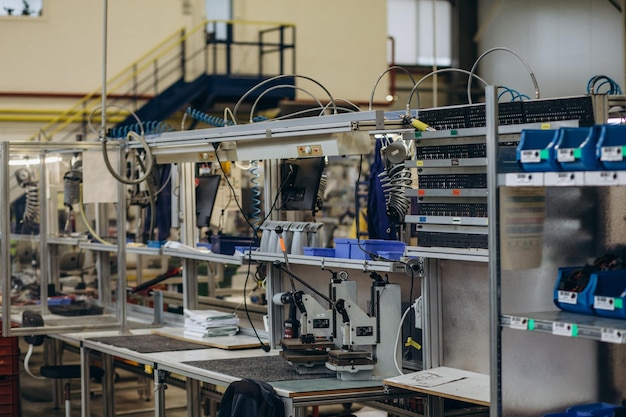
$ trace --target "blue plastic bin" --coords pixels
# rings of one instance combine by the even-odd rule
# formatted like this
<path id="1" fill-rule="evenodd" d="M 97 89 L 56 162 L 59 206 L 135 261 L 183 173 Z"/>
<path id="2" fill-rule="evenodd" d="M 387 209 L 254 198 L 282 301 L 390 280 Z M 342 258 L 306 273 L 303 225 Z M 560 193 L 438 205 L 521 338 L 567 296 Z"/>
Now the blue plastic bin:
<path id="1" fill-rule="evenodd" d="M 599 129 L 595 127 L 584 127 L 580 128 L 559 128 L 555 146 L 555 152 L 558 163 L 563 171 L 579 171 L 596 170 L 600 169 L 600 163 L 597 154 L 597 146 Z"/>
<path id="2" fill-rule="evenodd" d="M 558 130 L 548 130 L 526 129 L 521 131 L 520 141 L 517 147 L 516 157 L 518 162 L 524 171 L 536 172 L 555 171 L 559 171 L 560 167 L 556 159 L 555 146 Z"/>
<path id="3" fill-rule="evenodd" d="M 610 317 L 623 319 L 626 318 L 626 312 L 624 304 L 626 300 L 626 270 L 618 270 L 616 271 L 609 271 L 597 274 L 597 282 L 594 294 L 594 310 L 596 315 L 606 317 Z"/>
<path id="4" fill-rule="evenodd" d="M 360 247 L 358 239 L 335 238 L 335 257 L 339 258 L 371 260 L 371 257 L 369 253 L 376 254 L 381 251 L 400 252 L 404 253 L 406 243 L 400 241 L 375 239 L 364 239 L 360 241 Z"/>
<path id="5" fill-rule="evenodd" d="M 626 169 L 626 159 L 623 157 L 626 152 L 626 125 L 600 125 L 599 130 L 597 148 L 597 156 L 600 161 L 600 163 L 605 169 L 616 170 Z"/>
<path id="6" fill-rule="evenodd" d="M 311 247 L 304 247 L 303 249 L 304 255 L 311 256 L 326 257 L 330 257 L 334 258 L 335 256 L 335 249 L 331 248 Z"/>
<path id="7" fill-rule="evenodd" d="M 250 246 L 252 241 L 252 246 L 259 245 L 254 238 L 242 236 L 218 235 L 212 235 L 210 239 L 211 249 L 212 252 L 217 254 L 232 255 L 234 254 L 236 246 Z"/>
<path id="8" fill-rule="evenodd" d="M 404 251 L 378 251 L 378 255 L 386 259 L 388 259 L 394 261 L 399 261 L 402 256 L 404 255 Z"/>
<path id="9" fill-rule="evenodd" d="M 615 410 L 623 408 L 621 405 L 619 405 L 603 402 L 599 402 L 597 403 L 593 403 L 574 406 L 570 407 L 566 410 L 567 414 L 571 416 L 582 417 L 609 417 L 614 416 Z"/>
<path id="10" fill-rule="evenodd" d="M 594 314 L 593 305 L 593 298 L 596 286 L 597 276 L 595 273 L 591 273 L 586 285 L 582 291 L 569 291 L 559 290 L 560 283 L 567 279 L 573 271 L 583 268 L 581 267 L 564 267 L 558 269 L 558 277 L 553 292 L 553 299 L 556 306 L 563 311 L 590 314 Z"/>

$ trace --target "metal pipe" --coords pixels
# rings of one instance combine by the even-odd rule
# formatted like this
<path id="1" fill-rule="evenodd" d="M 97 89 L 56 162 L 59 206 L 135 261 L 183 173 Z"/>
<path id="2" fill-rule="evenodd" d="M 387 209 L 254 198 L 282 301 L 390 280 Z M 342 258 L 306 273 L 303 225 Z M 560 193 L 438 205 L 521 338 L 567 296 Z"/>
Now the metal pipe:
<path id="1" fill-rule="evenodd" d="M 103 31 L 102 72 L 102 79 L 101 110 L 102 114 L 101 121 L 101 136 L 103 140 L 105 140 L 106 132 L 106 103 L 107 81 L 107 28 L 108 24 L 107 20 L 108 14 L 108 0 L 103 0 Z"/>
<path id="2" fill-rule="evenodd" d="M 497 87 L 490 85 L 485 87 L 486 109 L 486 141 L 487 163 L 488 215 L 489 280 L 490 342 L 490 353 L 489 357 L 490 367 L 490 388 L 491 392 L 490 403 L 490 417 L 498 417 L 502 415 L 501 396 L 501 341 L 500 312 L 501 308 L 500 299 L 500 275 L 499 226 L 498 221 L 499 217 L 497 173 L 498 125 L 498 112 Z"/>

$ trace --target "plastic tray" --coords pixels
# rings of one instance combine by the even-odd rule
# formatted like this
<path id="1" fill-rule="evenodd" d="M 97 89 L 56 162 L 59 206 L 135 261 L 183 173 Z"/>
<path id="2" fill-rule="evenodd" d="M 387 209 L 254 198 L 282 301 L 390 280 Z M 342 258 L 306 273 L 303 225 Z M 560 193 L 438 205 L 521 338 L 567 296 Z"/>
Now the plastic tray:
<path id="1" fill-rule="evenodd" d="M 574 291 L 568 288 L 564 289 L 559 289 L 561 283 L 569 277 L 571 273 L 583 267 L 564 267 L 558 269 L 558 275 L 553 292 L 555 305 L 561 310 L 565 311 L 589 314 L 593 314 L 593 298 L 597 281 L 597 275 L 591 273 L 587 283 L 581 291 Z"/>
<path id="2" fill-rule="evenodd" d="M 581 128 L 559 128 L 555 146 L 555 150 L 557 161 L 563 171 L 575 171 L 598 170 L 600 165 L 597 155 L 597 146 L 599 129 L 592 127 L 585 127 Z"/>
<path id="3" fill-rule="evenodd" d="M 304 255 L 310 256 L 327 257 L 335 257 L 335 249 L 331 248 L 309 247 L 303 247 Z"/>
<path id="4" fill-rule="evenodd" d="M 392 240 L 366 239 L 360 241 L 360 245 L 358 239 L 339 238 L 335 238 L 335 258 L 360 259 L 367 260 L 371 259 L 371 254 L 377 254 L 382 251 L 396 252 L 400 252 L 404 253 L 406 243 L 399 241 Z"/>
<path id="5" fill-rule="evenodd" d="M 517 160 L 523 170 L 532 172 L 553 171 L 559 171 L 560 167 L 556 159 L 555 145 L 557 136 L 557 130 L 545 130 L 527 129 L 521 131 L 520 141 L 517 147 Z"/>
<path id="6" fill-rule="evenodd" d="M 624 303 L 626 300 L 626 270 L 619 270 L 612 274 L 599 274 L 597 277 L 597 282 L 594 294 L 593 304 L 595 313 L 599 316 L 618 318 L 622 319 L 626 318 L 626 313 Z"/>
<path id="7" fill-rule="evenodd" d="M 599 130 L 597 148 L 597 156 L 600 161 L 600 164 L 606 169 L 617 170 L 626 169 L 626 160 L 624 156 L 626 152 L 626 125 L 600 125 Z"/>

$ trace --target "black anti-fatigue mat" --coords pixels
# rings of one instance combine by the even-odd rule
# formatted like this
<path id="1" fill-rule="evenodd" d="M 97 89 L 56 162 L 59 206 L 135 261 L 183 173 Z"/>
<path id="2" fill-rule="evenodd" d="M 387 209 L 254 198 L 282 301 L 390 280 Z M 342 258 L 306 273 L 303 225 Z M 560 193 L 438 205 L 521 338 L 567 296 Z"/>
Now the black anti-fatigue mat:
<path id="1" fill-rule="evenodd" d="M 247 378 L 269 382 L 278 381 L 302 379 L 316 379 L 328 377 L 336 378 L 335 373 L 327 374 L 301 374 L 297 373 L 293 365 L 279 355 L 268 355 L 256 357 L 216 360 L 196 361 L 184 362 L 189 365 L 210 371 L 228 375 L 239 378 Z"/>
<path id="2" fill-rule="evenodd" d="M 187 350 L 207 349 L 209 347 L 203 344 L 190 342 L 178 339 L 155 334 L 147 334 L 145 335 L 124 335 L 105 337 L 99 337 L 89 338 L 89 340 L 117 347 L 129 349 L 141 353 L 150 353 Z"/>

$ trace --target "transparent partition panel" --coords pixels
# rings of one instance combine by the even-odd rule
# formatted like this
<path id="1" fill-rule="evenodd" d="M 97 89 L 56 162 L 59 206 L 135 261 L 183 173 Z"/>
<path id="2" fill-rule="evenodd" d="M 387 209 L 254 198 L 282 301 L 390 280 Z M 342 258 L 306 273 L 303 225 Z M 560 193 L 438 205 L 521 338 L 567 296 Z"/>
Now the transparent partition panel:
<path id="1" fill-rule="evenodd" d="M 116 244 L 118 237 L 115 220 L 118 206 L 125 206 L 125 201 L 120 202 L 114 186 L 114 198 L 107 202 L 94 201 L 89 195 L 95 185 L 84 183 L 85 171 L 100 169 L 92 162 L 102 156 L 102 144 L 95 142 L 40 143 L 26 142 L 1 143 L 2 163 L 1 174 L 2 196 L 4 204 L 0 226 L 2 237 L 2 319 L 3 335 L 10 336 L 72 332 L 90 330 L 119 328 L 122 320 L 114 305 Z M 95 241 L 104 250 L 88 250 L 82 246 Z M 92 161 L 84 165 L 85 160 Z"/>

